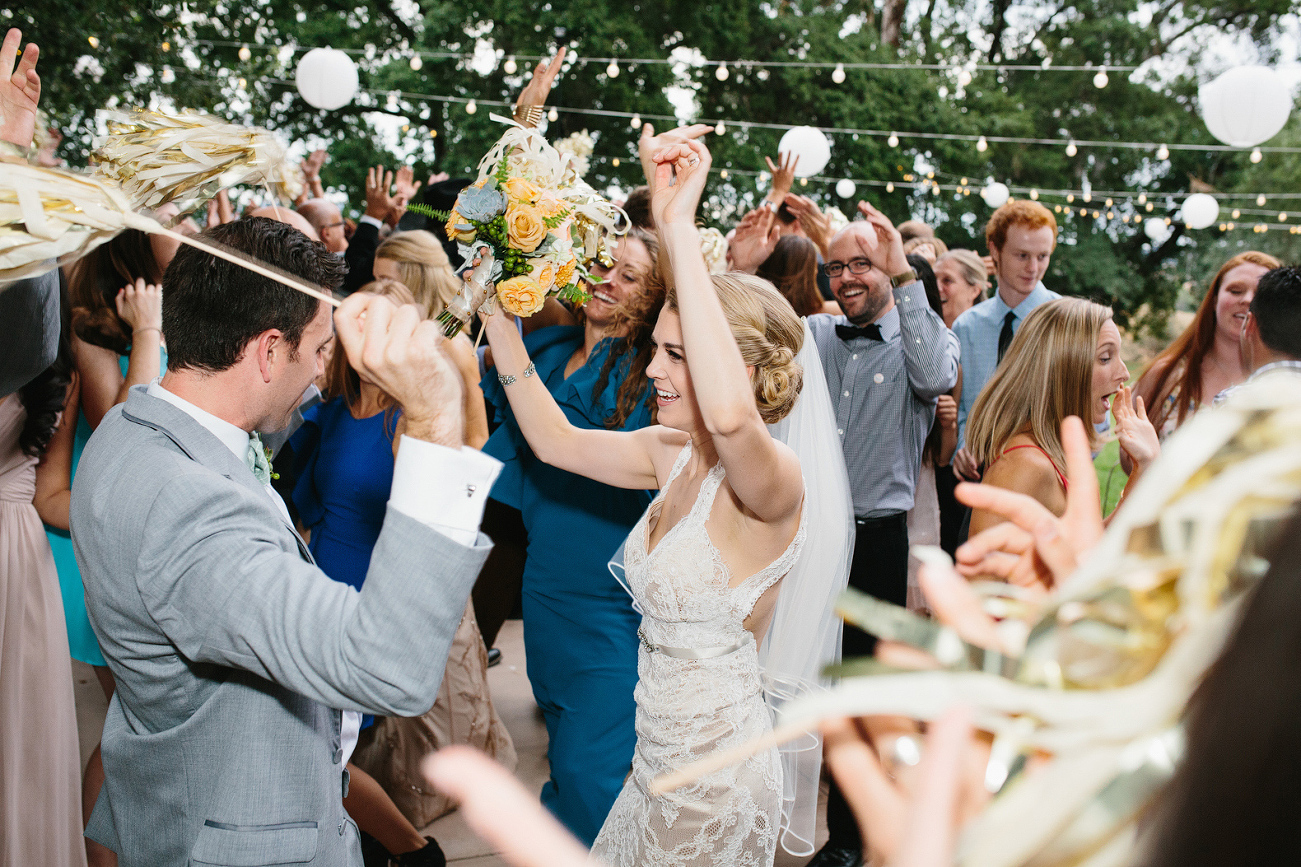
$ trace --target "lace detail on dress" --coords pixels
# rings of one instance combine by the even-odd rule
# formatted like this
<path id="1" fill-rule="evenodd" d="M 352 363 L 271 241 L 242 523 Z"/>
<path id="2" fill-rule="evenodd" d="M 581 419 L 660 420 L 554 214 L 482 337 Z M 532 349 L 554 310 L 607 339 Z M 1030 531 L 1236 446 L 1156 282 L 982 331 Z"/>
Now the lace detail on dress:
<path id="1" fill-rule="evenodd" d="M 776 748 L 656 799 L 648 794 L 653 778 L 768 732 L 773 724 L 765 698 L 754 638 L 743 625 L 760 596 L 792 568 L 805 538 L 803 514 L 795 538 L 783 553 L 769 565 L 731 588 L 729 571 L 704 527 L 725 474 L 721 462 L 710 470 L 689 513 L 665 533 L 653 551 L 647 552 L 648 523 L 691 455 L 689 442 L 680 454 L 663 489 L 631 533 L 626 546 L 627 582 L 644 612 L 642 627 L 649 642 L 674 648 L 708 648 L 741 645 L 737 651 L 708 659 L 683 659 L 639 648 L 636 724 L 638 738 L 631 773 L 594 844 L 593 854 L 613 867 L 718 867 L 768 867 L 773 863 L 781 816 L 782 776 Z"/>

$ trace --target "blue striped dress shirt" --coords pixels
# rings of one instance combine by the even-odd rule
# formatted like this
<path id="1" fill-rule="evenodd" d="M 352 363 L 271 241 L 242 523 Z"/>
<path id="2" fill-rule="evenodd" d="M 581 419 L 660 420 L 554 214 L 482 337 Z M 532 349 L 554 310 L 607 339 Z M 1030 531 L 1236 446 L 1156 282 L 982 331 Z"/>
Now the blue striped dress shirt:
<path id="1" fill-rule="evenodd" d="M 979 394 L 992 376 L 998 364 L 998 340 L 1007 312 L 1014 312 L 1013 334 L 1017 332 L 1028 314 L 1042 304 L 1060 297 L 1058 293 L 1048 290 L 1041 281 L 1033 291 L 1014 308 L 1008 306 L 998 293 L 967 310 L 954 323 L 952 329 L 960 344 L 963 376 L 963 387 L 959 405 L 959 446 L 965 445 L 965 428 L 969 412 Z"/>
<path id="2" fill-rule="evenodd" d="M 894 290 L 895 306 L 877 320 L 883 340 L 860 337 L 841 340 L 834 326 L 848 324 L 846 316 L 813 315 L 807 319 L 818 348 L 836 415 L 837 430 L 842 442 L 856 517 L 876 517 L 912 509 L 922 449 L 934 418 L 936 397 L 953 389 L 957 379 L 959 352 L 957 339 L 928 304 L 922 283 L 917 280 Z"/>

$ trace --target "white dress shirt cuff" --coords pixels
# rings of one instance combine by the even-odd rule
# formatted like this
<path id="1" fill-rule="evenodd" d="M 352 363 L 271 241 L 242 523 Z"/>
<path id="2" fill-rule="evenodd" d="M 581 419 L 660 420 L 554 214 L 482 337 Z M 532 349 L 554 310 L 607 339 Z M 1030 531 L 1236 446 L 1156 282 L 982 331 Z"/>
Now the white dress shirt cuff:
<path id="1" fill-rule="evenodd" d="M 366 223 L 372 225 L 378 229 L 382 229 L 383 223 L 380 219 L 370 215 L 363 214 L 359 219 L 359 223 Z"/>
<path id="2" fill-rule="evenodd" d="M 389 503 L 396 509 L 464 545 L 471 546 L 475 544 L 488 494 L 502 467 L 501 462 L 475 449 L 464 447 L 458 450 L 403 435 L 399 445 Z"/>

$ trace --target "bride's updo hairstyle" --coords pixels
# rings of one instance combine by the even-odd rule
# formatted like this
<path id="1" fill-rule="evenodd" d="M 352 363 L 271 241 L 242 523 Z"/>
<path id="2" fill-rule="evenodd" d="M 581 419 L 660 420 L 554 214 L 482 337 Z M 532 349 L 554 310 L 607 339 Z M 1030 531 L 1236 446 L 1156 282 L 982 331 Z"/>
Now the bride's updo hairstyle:
<path id="1" fill-rule="evenodd" d="M 766 280 L 741 272 L 711 275 L 712 282 L 745 364 L 753 367 L 752 381 L 757 408 L 764 422 L 770 425 L 780 421 L 793 409 L 803 383 L 803 369 L 794 359 L 802 346 L 804 335 L 802 323 L 787 300 Z M 679 312 L 675 288 L 669 287 L 665 303 L 668 309 Z"/>

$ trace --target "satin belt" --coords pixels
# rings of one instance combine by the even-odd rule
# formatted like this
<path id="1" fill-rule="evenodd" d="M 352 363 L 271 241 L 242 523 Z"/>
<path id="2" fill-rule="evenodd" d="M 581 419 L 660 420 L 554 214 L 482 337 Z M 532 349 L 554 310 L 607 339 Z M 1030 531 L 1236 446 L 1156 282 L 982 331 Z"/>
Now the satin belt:
<path id="1" fill-rule="evenodd" d="M 693 659 L 697 660 L 715 658 L 727 655 L 741 649 L 746 642 L 740 642 L 727 646 L 699 648 L 678 648 L 655 644 L 648 639 L 643 628 L 639 627 L 638 635 L 643 645 L 648 652 L 658 652 L 670 657 L 682 659 Z"/>

